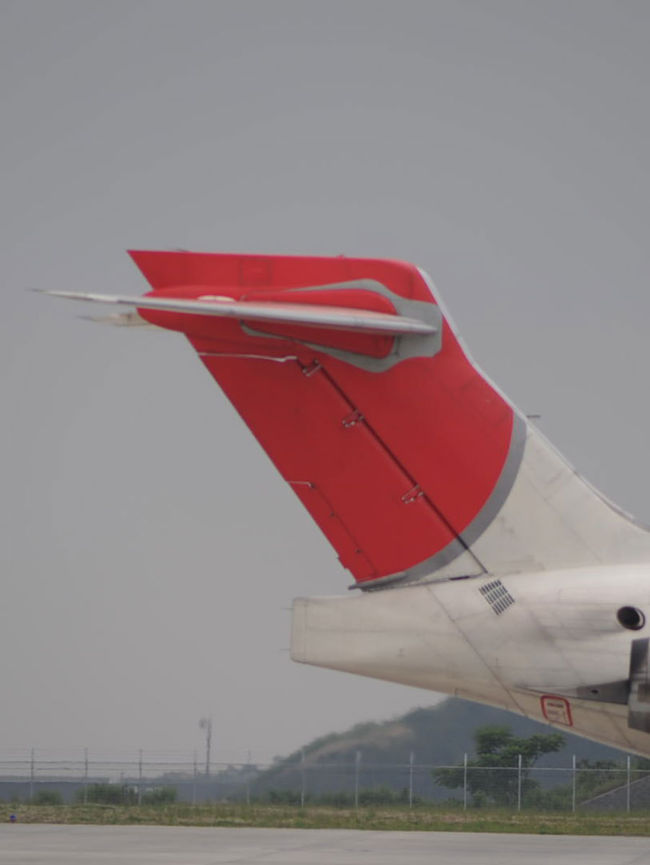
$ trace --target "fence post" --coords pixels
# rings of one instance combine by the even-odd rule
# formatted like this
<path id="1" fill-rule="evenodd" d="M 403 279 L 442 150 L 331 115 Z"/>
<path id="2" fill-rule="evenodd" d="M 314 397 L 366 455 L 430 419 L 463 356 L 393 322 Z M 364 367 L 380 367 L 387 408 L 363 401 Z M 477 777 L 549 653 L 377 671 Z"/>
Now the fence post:
<path id="1" fill-rule="evenodd" d="M 304 808 L 305 800 L 305 754 L 304 747 L 301 751 L 301 785 L 300 804 L 301 808 Z"/>
<path id="2" fill-rule="evenodd" d="M 141 805 L 142 799 L 142 790 L 143 768 L 143 750 L 139 748 L 138 769 L 138 788 L 137 801 L 138 805 Z"/>
<path id="3" fill-rule="evenodd" d="M 522 783 L 522 756 L 520 753 L 518 756 L 518 797 L 517 810 L 521 812 L 521 805 Z"/>
<path id="4" fill-rule="evenodd" d="M 626 811 L 629 813 L 631 809 L 631 791 L 630 787 L 631 783 L 631 759 L 629 753 L 627 756 L 627 773 L 626 796 Z"/>
<path id="5" fill-rule="evenodd" d="M 35 770 L 35 755 L 34 748 L 31 748 L 30 759 L 30 778 L 29 793 L 30 803 L 33 799 L 34 782 Z"/>
<path id="6" fill-rule="evenodd" d="M 195 749 L 193 752 L 193 770 L 192 793 L 192 805 L 196 805 L 197 781 L 198 768 L 197 761 L 197 753 Z"/>
<path id="7" fill-rule="evenodd" d="M 575 813 L 576 811 L 576 756 L 577 755 L 573 754 L 572 759 L 572 812 Z"/>
<path id="8" fill-rule="evenodd" d="M 359 780 L 361 757 L 361 751 L 357 750 L 355 753 L 355 793 L 354 797 L 355 805 L 355 809 L 358 809 L 359 805 Z"/>
<path id="9" fill-rule="evenodd" d="M 414 760 L 414 753 L 415 752 L 411 751 L 409 761 L 409 808 L 413 808 L 413 782 Z"/>
<path id="10" fill-rule="evenodd" d="M 468 772 L 468 755 L 465 751 L 464 757 L 463 788 L 463 807 L 465 811 L 467 809 L 468 797 L 468 788 L 467 784 Z"/>
<path id="11" fill-rule="evenodd" d="M 88 749 L 86 746 L 84 749 L 84 769 L 83 792 L 83 801 L 84 805 L 87 804 L 88 784 Z"/>

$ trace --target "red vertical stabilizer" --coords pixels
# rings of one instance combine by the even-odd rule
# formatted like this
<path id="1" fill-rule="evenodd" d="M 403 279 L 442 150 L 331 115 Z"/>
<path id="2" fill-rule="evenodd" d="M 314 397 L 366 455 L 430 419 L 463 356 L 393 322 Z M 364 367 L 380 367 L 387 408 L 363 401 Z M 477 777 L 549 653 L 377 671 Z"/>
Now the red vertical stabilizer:
<path id="1" fill-rule="evenodd" d="M 514 411 L 469 362 L 447 321 L 441 316 L 427 282 L 417 268 L 403 262 L 366 259 L 155 252 L 131 252 L 132 257 L 153 288 L 150 296 L 195 298 L 209 296 L 238 300 L 311 302 L 310 293 L 319 290 L 318 303 L 354 306 L 405 315 L 434 312 L 439 315 L 440 331 L 435 350 L 430 343 L 400 342 L 397 337 L 341 333 L 288 324 L 269 326 L 243 320 L 207 319 L 199 316 L 140 310 L 149 321 L 185 332 L 202 360 L 338 553 L 339 558 L 359 583 L 432 572 L 466 550 L 493 517 L 510 487 L 501 480 L 513 446 Z"/>

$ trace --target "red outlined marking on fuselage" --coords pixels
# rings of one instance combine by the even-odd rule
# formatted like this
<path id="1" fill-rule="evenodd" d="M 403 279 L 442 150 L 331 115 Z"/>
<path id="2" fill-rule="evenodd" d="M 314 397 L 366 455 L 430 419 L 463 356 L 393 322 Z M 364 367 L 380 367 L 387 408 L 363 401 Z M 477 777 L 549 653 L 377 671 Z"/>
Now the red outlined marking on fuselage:
<path id="1" fill-rule="evenodd" d="M 566 698 L 553 695 L 543 695 L 540 699 L 542 712 L 546 720 L 552 723 L 572 727 L 573 722 L 570 703 Z"/>

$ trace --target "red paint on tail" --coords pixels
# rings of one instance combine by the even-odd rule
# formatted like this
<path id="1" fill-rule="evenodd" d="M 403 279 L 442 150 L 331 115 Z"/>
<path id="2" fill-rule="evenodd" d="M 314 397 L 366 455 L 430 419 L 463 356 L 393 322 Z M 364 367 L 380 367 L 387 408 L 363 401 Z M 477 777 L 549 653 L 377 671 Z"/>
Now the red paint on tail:
<path id="1" fill-rule="evenodd" d="M 342 562 L 360 583 L 406 571 L 442 551 L 476 518 L 496 486 L 508 457 L 513 427 L 513 410 L 468 361 L 447 321 L 443 322 L 442 349 L 433 357 L 411 357 L 381 372 L 361 368 L 304 342 L 332 345 L 332 335 L 318 334 L 318 329 L 284 325 L 254 327 L 255 334 L 236 321 L 141 311 L 150 321 L 185 332 L 206 366 L 337 551 Z M 407 299 L 436 303 L 426 283 L 415 266 L 395 261 L 358 259 L 159 252 L 131 252 L 134 260 L 156 292 L 167 296 L 194 297 L 211 292 L 241 298 L 278 300 L 283 291 L 362 279 L 375 279 L 395 294 Z M 340 333 L 336 347 L 373 357 L 385 357 L 392 344 L 392 337 Z M 388 311 L 390 304 L 382 298 L 373 300 L 377 311 Z M 310 302 L 328 303 L 324 296 Z"/>

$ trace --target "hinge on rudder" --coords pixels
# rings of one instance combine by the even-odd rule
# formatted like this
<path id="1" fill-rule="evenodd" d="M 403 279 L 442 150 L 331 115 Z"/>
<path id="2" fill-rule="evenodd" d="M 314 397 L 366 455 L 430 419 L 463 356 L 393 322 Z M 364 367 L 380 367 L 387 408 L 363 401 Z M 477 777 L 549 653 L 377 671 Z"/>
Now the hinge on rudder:
<path id="1" fill-rule="evenodd" d="M 364 420 L 363 415 L 357 408 L 348 415 L 343 418 L 341 422 L 343 427 L 347 429 L 351 428 L 355 426 Z"/>
<path id="2" fill-rule="evenodd" d="M 302 373 L 307 377 L 311 377 L 315 373 L 321 368 L 321 364 L 316 360 L 308 366 L 302 366 Z"/>
<path id="3" fill-rule="evenodd" d="M 403 495 L 402 494 L 401 500 L 403 503 L 408 504 L 415 502 L 419 498 L 424 496 L 424 493 L 421 488 L 419 484 L 417 484 Z"/>

